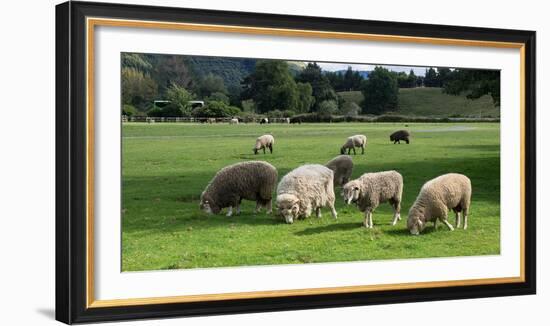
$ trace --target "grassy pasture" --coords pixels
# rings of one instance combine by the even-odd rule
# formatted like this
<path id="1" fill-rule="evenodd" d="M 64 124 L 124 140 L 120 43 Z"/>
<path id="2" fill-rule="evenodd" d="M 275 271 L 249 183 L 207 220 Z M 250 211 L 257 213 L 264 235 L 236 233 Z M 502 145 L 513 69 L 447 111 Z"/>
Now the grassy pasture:
<path id="1" fill-rule="evenodd" d="M 174 124 L 151 124 L 125 123 L 123 127 L 122 193 L 123 197 L 122 226 L 122 265 L 124 271 L 274 264 L 291 264 L 348 261 L 500 254 L 500 161 L 499 124 L 407 124 L 413 135 L 411 144 L 393 145 L 388 138 L 391 132 L 403 128 L 403 124 L 385 123 L 362 123 L 282 125 Z M 401 220 L 395 227 L 391 226 L 391 207 L 383 203 L 374 214 L 374 230 L 362 228 L 363 216 L 354 206 L 345 206 L 337 188 L 336 208 L 339 214 L 338 220 L 333 220 L 326 208 L 321 219 L 313 217 L 287 225 L 263 213 L 253 215 L 254 203 L 243 201 L 241 216 L 228 217 L 222 215 L 208 216 L 198 209 L 199 195 L 217 170 L 229 164 L 247 160 L 266 160 L 278 168 L 280 178 L 291 169 L 306 163 L 324 163 L 339 153 L 339 148 L 347 136 L 363 132 L 368 138 L 366 154 L 353 156 L 355 166 L 353 177 L 369 172 L 395 169 L 405 177 Z M 406 229 L 407 212 L 424 182 L 446 172 L 461 172 L 472 178 L 473 198 L 468 230 L 449 231 L 439 223 L 437 231 L 430 225 L 421 236 L 411 236 Z M 276 136 L 274 154 L 253 155 L 252 147 L 257 136 L 269 132 Z"/>
<path id="2" fill-rule="evenodd" d="M 472 117 L 476 118 L 480 117 L 500 117 L 500 109 L 495 107 L 490 96 L 486 95 L 476 100 L 470 100 L 463 96 L 455 96 L 442 93 L 441 88 L 430 88 L 400 88 L 398 98 L 398 110 L 394 112 L 408 116 L 416 116 L 437 117 L 441 118 L 448 117 Z M 359 91 L 351 91 L 349 92 L 341 92 L 339 93 L 345 100 L 354 102 L 360 105 L 363 100 L 363 94 Z"/>

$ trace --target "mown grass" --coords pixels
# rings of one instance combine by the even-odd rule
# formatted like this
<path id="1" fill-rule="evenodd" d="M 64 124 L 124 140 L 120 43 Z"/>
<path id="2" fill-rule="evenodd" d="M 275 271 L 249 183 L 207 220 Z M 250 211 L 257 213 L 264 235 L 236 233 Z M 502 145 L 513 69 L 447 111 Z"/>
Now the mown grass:
<path id="1" fill-rule="evenodd" d="M 395 113 L 408 116 L 442 117 L 468 117 L 472 118 L 487 117 L 493 118 L 500 117 L 500 113 L 499 108 L 494 107 L 491 96 L 486 95 L 476 100 L 469 100 L 463 96 L 455 96 L 442 93 L 441 88 L 400 88 L 398 98 L 398 108 Z M 363 100 L 363 96 L 360 91 L 351 91 L 349 92 L 341 92 L 339 93 L 345 100 L 354 102 L 360 105 Z"/>
<path id="2" fill-rule="evenodd" d="M 300 125 L 154 124 L 123 124 L 123 159 L 122 266 L 125 271 L 252 265 L 310 263 L 386 259 L 500 254 L 500 230 L 500 153 L 498 124 L 407 124 L 413 135 L 411 144 L 392 145 L 388 134 L 397 129 L 403 128 L 403 124 L 379 123 L 304 124 Z M 391 227 L 391 207 L 387 204 L 381 205 L 374 214 L 374 230 L 362 228 L 363 215 L 353 206 L 346 206 L 337 191 L 338 220 L 333 220 L 326 208 L 321 219 L 313 217 L 287 225 L 265 214 L 253 215 L 254 202 L 243 202 L 241 216 L 227 217 L 223 215 L 208 216 L 198 209 L 199 195 L 217 170 L 229 164 L 247 160 L 266 160 L 278 168 L 280 178 L 291 169 L 306 163 L 324 163 L 336 155 L 345 138 L 356 133 L 365 133 L 369 138 L 366 154 L 353 156 L 355 166 L 353 178 L 366 172 L 396 169 L 404 176 L 403 219 L 395 227 Z M 450 232 L 441 224 L 435 232 L 430 225 L 421 236 L 411 236 L 406 229 L 407 211 L 425 181 L 447 172 L 464 173 L 472 179 L 473 195 L 469 229 Z M 270 132 L 276 137 L 274 154 L 254 155 L 251 150 L 256 136 Z"/>

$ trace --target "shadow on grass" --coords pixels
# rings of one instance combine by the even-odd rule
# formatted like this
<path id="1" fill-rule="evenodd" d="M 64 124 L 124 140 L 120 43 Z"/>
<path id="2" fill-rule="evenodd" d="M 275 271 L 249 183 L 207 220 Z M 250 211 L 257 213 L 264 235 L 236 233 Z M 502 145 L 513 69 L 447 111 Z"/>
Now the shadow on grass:
<path id="1" fill-rule="evenodd" d="M 339 223 L 335 224 L 332 224 L 324 226 L 310 228 L 300 231 L 296 232 L 295 235 L 301 236 L 317 234 L 328 232 L 341 231 L 355 230 L 362 227 L 362 223 Z"/>

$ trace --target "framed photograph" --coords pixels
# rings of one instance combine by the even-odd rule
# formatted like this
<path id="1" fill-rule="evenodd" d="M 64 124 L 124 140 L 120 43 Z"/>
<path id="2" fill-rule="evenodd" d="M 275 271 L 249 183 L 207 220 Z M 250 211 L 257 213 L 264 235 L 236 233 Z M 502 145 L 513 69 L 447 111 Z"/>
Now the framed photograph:
<path id="1" fill-rule="evenodd" d="M 68 323 L 268 311 L 531 294 L 535 294 L 535 31 L 527 31 L 279 15 L 70 1 L 56 6 L 56 319 Z"/>

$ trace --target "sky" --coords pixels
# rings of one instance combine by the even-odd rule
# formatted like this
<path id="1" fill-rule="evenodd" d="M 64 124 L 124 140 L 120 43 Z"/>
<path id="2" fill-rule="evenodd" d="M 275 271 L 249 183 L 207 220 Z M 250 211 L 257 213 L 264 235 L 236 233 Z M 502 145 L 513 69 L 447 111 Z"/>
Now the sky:
<path id="1" fill-rule="evenodd" d="M 404 72 L 409 73 L 412 68 L 416 76 L 425 76 L 425 71 L 428 67 L 410 66 L 402 66 L 382 65 L 360 64 L 336 63 L 330 63 L 316 62 L 323 70 L 327 71 L 331 71 L 344 70 L 351 66 L 353 70 L 360 70 L 369 71 L 373 70 L 377 66 L 381 66 L 389 70 L 397 72 Z"/>

